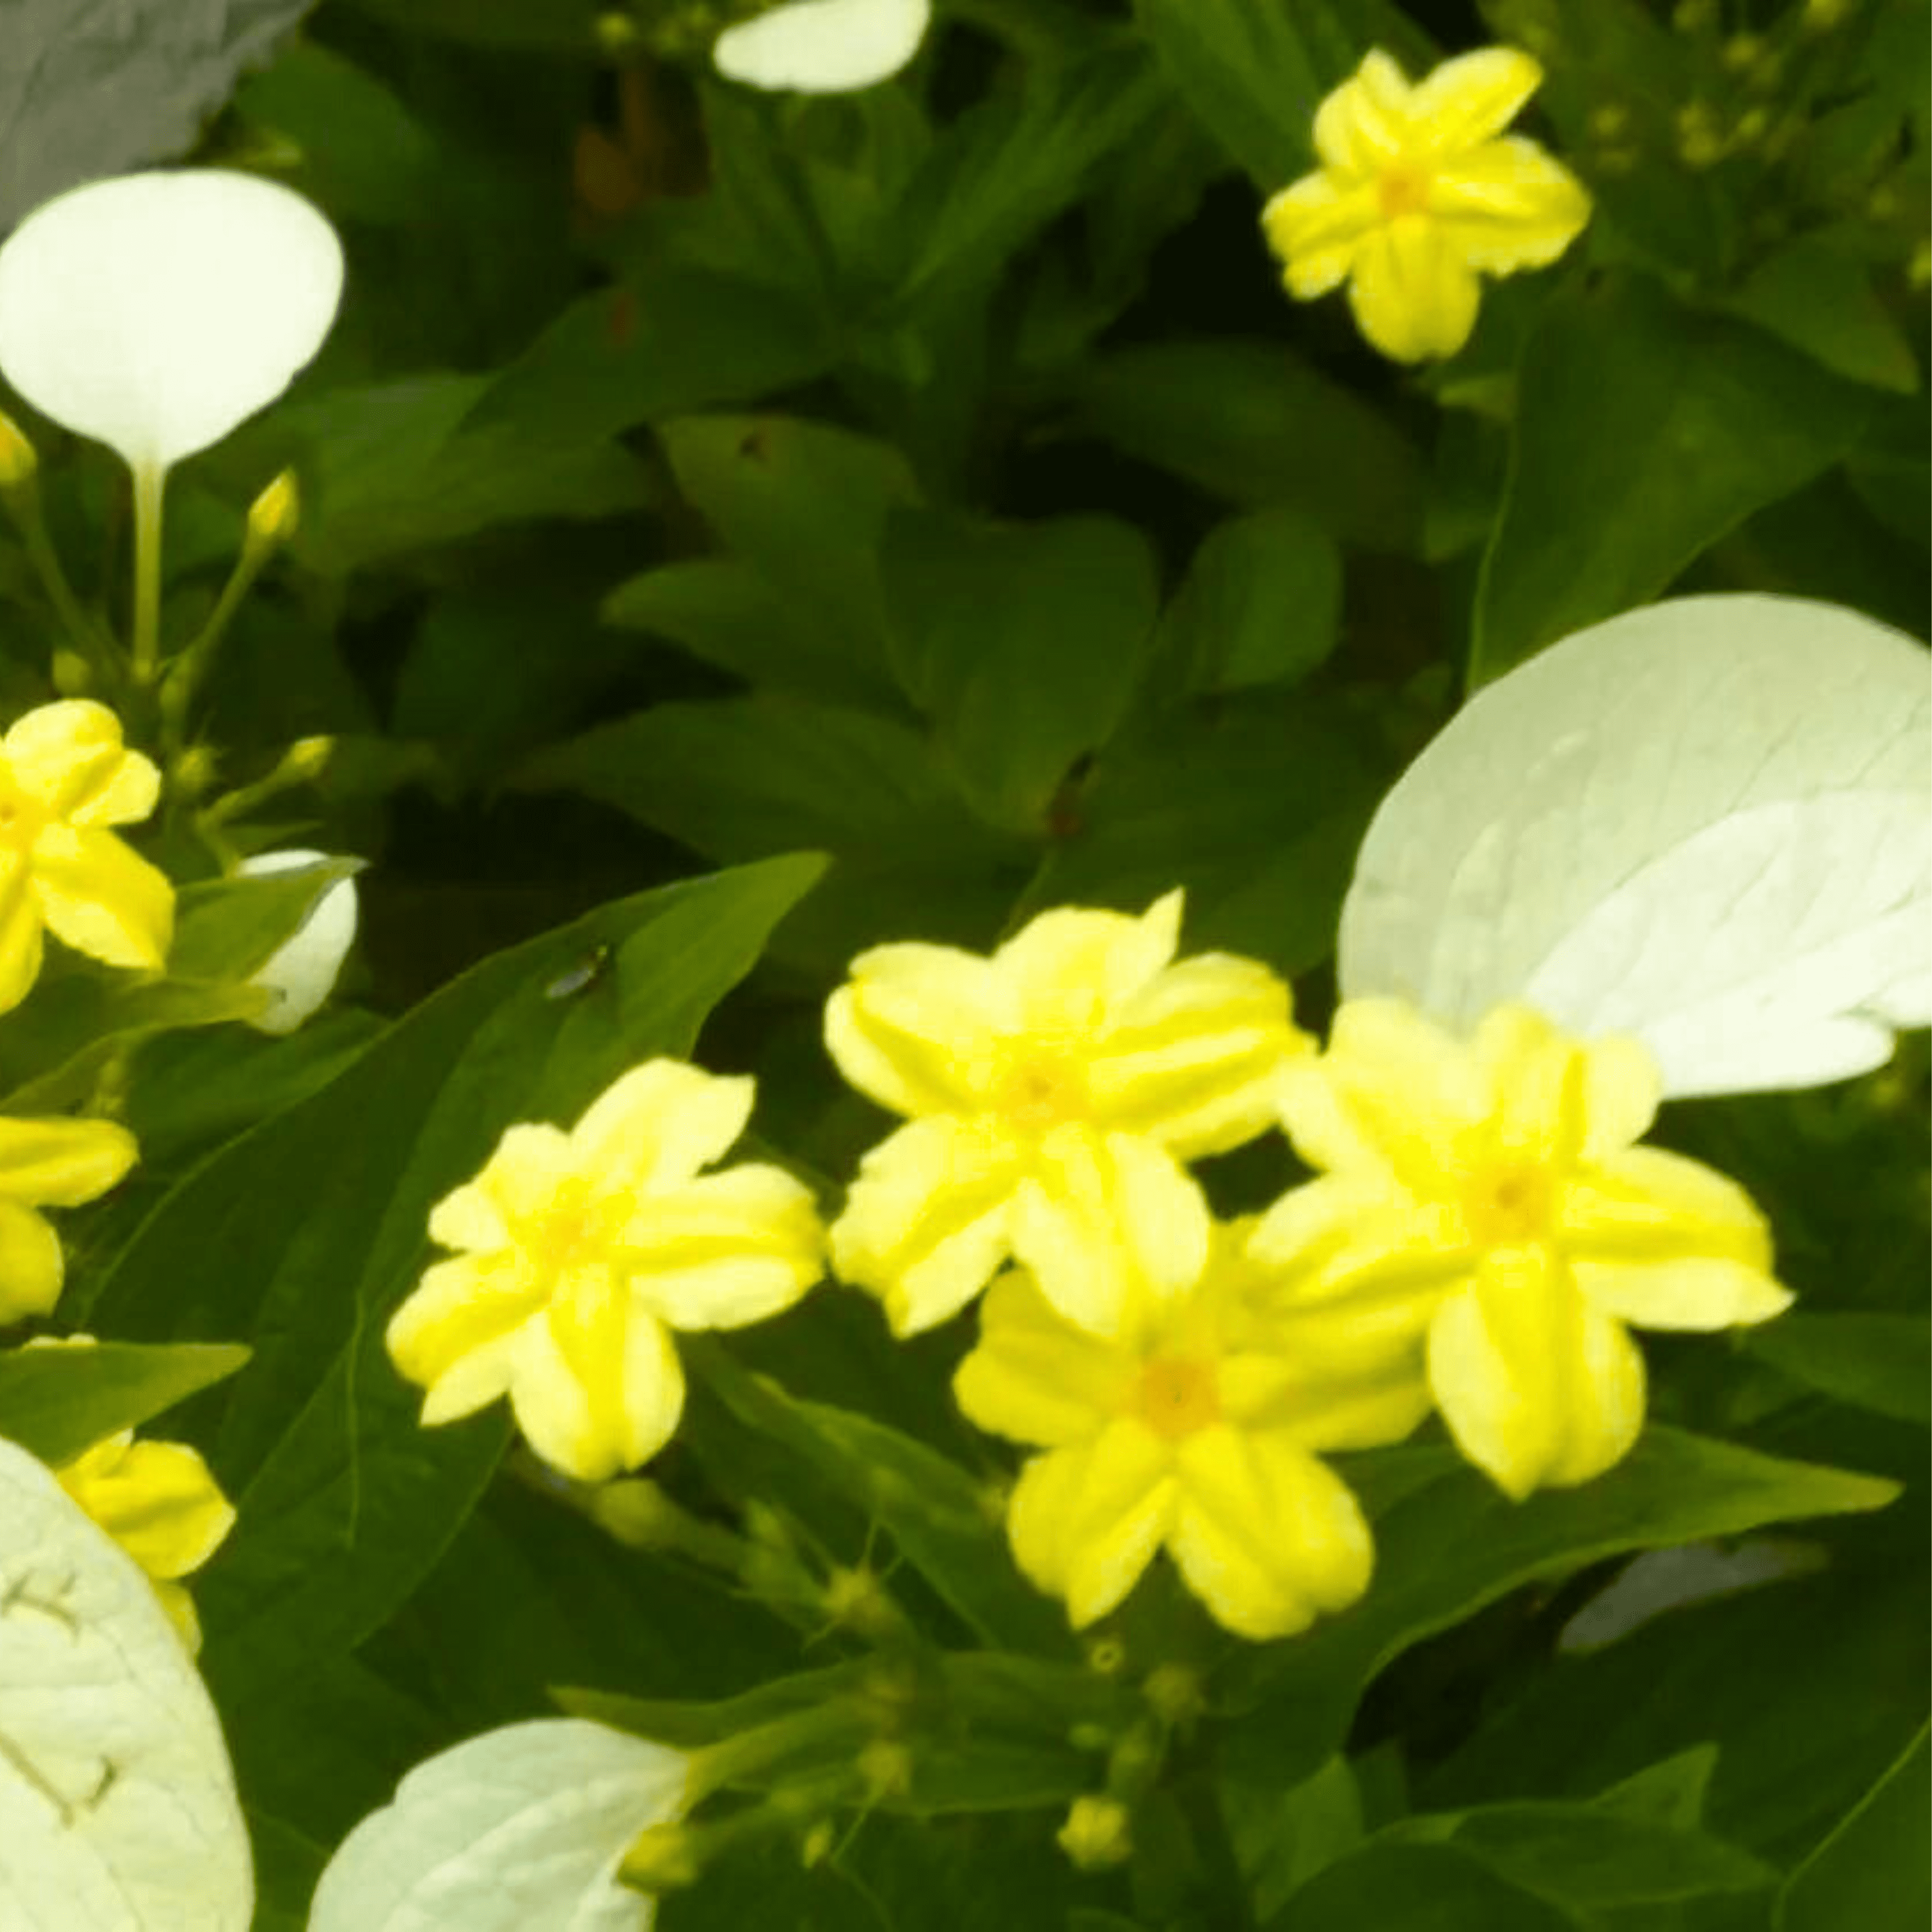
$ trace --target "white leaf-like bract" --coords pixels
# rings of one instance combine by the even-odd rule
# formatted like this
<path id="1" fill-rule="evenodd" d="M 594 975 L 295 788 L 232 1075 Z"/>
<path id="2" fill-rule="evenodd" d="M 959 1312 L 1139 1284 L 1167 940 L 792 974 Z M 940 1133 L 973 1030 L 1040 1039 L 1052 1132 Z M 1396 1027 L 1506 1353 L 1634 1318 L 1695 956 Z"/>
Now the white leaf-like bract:
<path id="1" fill-rule="evenodd" d="M 335 1854 L 316 1891 L 309 1932 L 649 1932 L 655 1901 L 617 1884 L 614 1876 L 625 1852 L 645 1828 L 680 1818 L 687 1803 L 690 1760 L 674 1750 L 581 1720 L 559 1718 L 516 1724 L 464 1742 L 416 1767 L 402 1780 L 393 1803 L 359 1823 Z"/>
<path id="2" fill-rule="evenodd" d="M 1338 968 L 1342 996 L 1400 995 L 1441 1021 L 1467 1027 L 1501 1001 L 1524 1000 L 1576 1034 L 1635 1034 L 1659 1060 L 1666 1094 L 1681 1096 L 1812 1086 L 1869 1070 L 1888 1057 L 1894 1029 L 1932 1022 L 1932 660 L 1914 640 L 1848 610 L 1804 600 L 1738 594 L 1675 599 L 1619 616 L 1559 643 L 1478 693 L 1418 758 L 1383 802 L 1365 838 L 1341 917 Z"/>
<path id="3" fill-rule="evenodd" d="M 90 183 L 56 196 L 32 213 L 0 248 L 0 372 L 37 409 L 68 428 L 110 445 L 137 471 L 159 471 L 218 440 L 278 396 L 319 349 L 334 319 L 343 284 L 343 253 L 329 222 L 301 195 L 272 182 L 223 170 L 149 172 Z"/>
<path id="4" fill-rule="evenodd" d="M 247 1932 L 254 1914 L 254 1886 L 249 1846 L 218 1720 L 202 1683 L 144 1573 L 61 1489 L 51 1472 L 16 1445 L 0 1441 L 0 1924 L 11 1932 Z"/>
<path id="5" fill-rule="evenodd" d="M 726 28 L 713 46 L 713 64 L 725 77 L 761 89 L 833 93 L 861 90 L 888 79 L 906 66 L 917 50 L 930 22 L 930 0 L 793 0 L 754 19 Z"/>
<path id="6" fill-rule="evenodd" d="M 353 879 L 342 879 L 325 892 L 296 933 L 250 976 L 250 981 L 275 994 L 274 1003 L 250 1022 L 258 1030 L 273 1034 L 292 1033 L 319 1009 L 332 992 L 357 929 L 359 901 Z M 327 861 L 329 855 L 304 848 L 287 848 L 258 854 L 242 862 L 238 869 L 243 876 L 268 876 Z"/>

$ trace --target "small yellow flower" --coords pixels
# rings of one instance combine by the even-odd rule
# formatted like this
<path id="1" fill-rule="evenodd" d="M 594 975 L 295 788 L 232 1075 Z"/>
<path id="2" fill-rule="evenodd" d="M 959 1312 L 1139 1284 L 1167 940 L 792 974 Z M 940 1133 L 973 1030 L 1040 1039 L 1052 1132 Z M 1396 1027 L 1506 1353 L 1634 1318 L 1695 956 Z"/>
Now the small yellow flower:
<path id="1" fill-rule="evenodd" d="M 172 930 L 173 891 L 167 879 L 105 827 L 146 818 L 159 796 L 160 774 L 149 759 L 124 748 L 116 716 L 98 703 L 75 698 L 43 706 L 23 716 L 0 740 L 0 1012 L 24 1000 L 40 970 L 44 928 L 78 950 L 116 967 L 156 969 L 163 964 Z"/>
<path id="2" fill-rule="evenodd" d="M 124 1127 L 102 1119 L 0 1119 L 0 1325 L 52 1311 L 64 1281 L 64 1261 L 58 1239 L 39 1209 L 75 1205 L 91 1201 L 118 1184 L 138 1157 L 136 1142 Z"/>
<path id="3" fill-rule="evenodd" d="M 1563 253 L 1589 219 L 1590 201 L 1577 180 L 1531 140 L 1501 134 L 1541 82 L 1540 68 L 1525 52 L 1494 47 L 1452 58 L 1412 87 L 1393 58 L 1378 50 L 1318 109 L 1313 134 L 1321 168 L 1272 197 L 1262 212 L 1264 233 L 1284 265 L 1284 285 L 1297 299 L 1313 299 L 1346 283 L 1357 324 L 1373 346 L 1396 361 L 1412 362 L 1452 355 L 1467 341 L 1476 320 L 1480 274 L 1498 276 L 1548 265 Z"/>
<path id="4" fill-rule="evenodd" d="M 1010 1501 L 1007 1531 L 1018 1566 L 1039 1588 L 1065 1600 L 1072 1627 L 1083 1628 L 1125 1600 L 1158 1549 L 1166 1548 L 1190 1588 L 1226 1628 L 1256 1640 L 1291 1634 L 1354 1600 L 1367 1586 L 1372 1561 L 1369 1531 L 1352 1493 L 1315 1452 L 1398 1441 L 1426 1414 L 1428 1396 L 1412 1363 L 1348 1380 L 1311 1373 L 1294 1358 L 1265 1346 L 1241 1300 L 1247 1275 L 1236 1229 L 1219 1229 L 1207 1268 L 1184 1294 L 1137 1298 L 1120 1338 L 1106 1340 L 1070 1324 L 1055 1312 L 1024 1270 L 1003 1274 L 986 1298 L 980 1342 L 956 1372 L 954 1390 L 964 1413 L 980 1427 L 1044 1450 L 1024 1468 Z"/>
<path id="5" fill-rule="evenodd" d="M 1573 1042 L 1526 1007 L 1498 1008 L 1464 1044 L 1395 1000 L 1361 1000 L 1342 1006 L 1325 1054 L 1284 1075 L 1282 1108 L 1291 1139 L 1321 1178 L 1291 1191 L 1262 1218 L 1252 1239 L 1252 1256 L 1292 1283 L 1292 1303 L 1276 1310 L 1282 1346 L 1299 1348 L 1301 1331 L 1323 1344 L 1329 1364 L 1378 1362 L 1422 1343 L 1432 1397 L 1462 1450 L 1510 1496 L 1586 1481 L 1616 1463 L 1636 1439 L 1644 1413 L 1644 1363 L 1626 1327 L 1708 1330 L 1769 1318 L 1792 1298 L 1771 1276 L 1771 1244 L 1764 1220 L 1737 1185 L 1694 1160 L 1634 1144 L 1651 1126 L 1660 1091 L 1654 1063 L 1634 1039 Z"/>
<path id="6" fill-rule="evenodd" d="M 1133 1282 L 1183 1288 L 1199 1276 L 1208 1246 L 1208 1211 L 1180 1161 L 1239 1146 L 1272 1124 L 1274 1082 L 1282 1066 L 1311 1044 L 1291 1023 L 1289 989 L 1261 963 L 1216 952 L 1174 963 L 1182 906 L 1177 890 L 1140 916 L 1070 908 L 1042 914 L 988 958 L 938 945 L 887 944 L 862 954 L 826 1010 L 826 1045 L 848 1082 L 910 1121 L 868 1153 L 830 1236 L 840 1276 L 881 1295 L 895 1333 L 907 1336 L 944 1322 L 968 1304 L 1010 1256 L 1024 1262 L 1063 1315 L 1098 1331 L 1113 1326 Z"/>
<path id="7" fill-rule="evenodd" d="M 236 1514 L 195 1450 L 168 1442 L 135 1442 L 131 1430 L 105 1439 L 55 1472 L 68 1496 L 128 1554 L 150 1579 L 161 1604 L 191 1654 L 201 1646 L 199 1623 L 189 1594 L 178 1580 L 203 1565 L 233 1526 Z"/>
<path id="8" fill-rule="evenodd" d="M 1132 1855 L 1131 1817 L 1127 1808 L 1112 1797 L 1087 1794 L 1075 1799 L 1055 1840 L 1071 1862 L 1082 1871 L 1100 1871 L 1122 1864 Z"/>
<path id="9" fill-rule="evenodd" d="M 421 1420 L 429 1426 L 468 1415 L 506 1392 L 524 1436 L 544 1461 L 581 1481 L 599 1482 L 646 1462 L 669 1438 L 681 1414 L 685 1385 L 670 1331 L 746 1325 L 794 1304 L 822 1274 L 822 1234 L 808 1190 L 774 1166 L 748 1164 L 703 1174 L 742 1135 L 753 1103 L 753 1082 L 661 1058 L 632 1070 L 605 1091 L 568 1133 L 548 1124 L 512 1126 L 479 1174 L 439 1202 L 429 1218 L 431 1238 L 458 1255 L 433 1264 L 388 1325 L 388 1352 L 400 1374 L 427 1388 Z"/>

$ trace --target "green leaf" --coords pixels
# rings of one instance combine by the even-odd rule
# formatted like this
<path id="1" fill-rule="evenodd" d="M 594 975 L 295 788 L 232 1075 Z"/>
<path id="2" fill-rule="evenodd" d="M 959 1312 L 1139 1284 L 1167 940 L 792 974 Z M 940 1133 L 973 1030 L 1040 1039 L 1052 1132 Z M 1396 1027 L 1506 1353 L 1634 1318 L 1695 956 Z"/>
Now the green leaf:
<path id="1" fill-rule="evenodd" d="M 916 500 L 916 486 L 903 457 L 890 445 L 805 418 L 772 416 L 695 416 L 666 424 L 661 432 L 666 457 L 682 494 L 704 518 L 728 552 L 751 565 L 790 614 L 785 628 L 828 681 L 810 685 L 830 695 L 889 696 L 892 688 L 885 659 L 884 621 L 877 552 L 892 509 Z"/>
<path id="2" fill-rule="evenodd" d="M 307 10 L 310 0 L 218 0 L 188 10 L 170 0 L 125 0 L 105 17 L 77 20 L 70 0 L 9 0 L 5 20 L 6 93 L 0 105 L 0 230 L 10 230 L 38 204 L 74 185 L 170 158 L 193 148 L 208 117 L 226 100 L 240 72 L 260 62 Z"/>
<path id="3" fill-rule="evenodd" d="M 1632 1034 L 1650 1049 L 1672 1096 L 1817 1085 L 1873 1069 L 1891 1055 L 1895 1031 L 1930 1020 L 1922 924 L 1932 903 L 1932 772 L 1922 754 L 1929 704 L 1926 653 L 1916 641 L 1838 607 L 1741 594 L 1668 600 L 1570 637 L 1474 694 L 1390 791 L 1363 843 L 1340 926 L 1339 981 L 1344 995 L 1407 998 L 1448 1023 L 1472 1028 L 1494 1005 L 1524 999 L 1576 1034 Z"/>
<path id="4" fill-rule="evenodd" d="M 1559 1906 L 1585 1911 L 1658 1904 L 1714 1893 L 1754 1890 L 1773 1881 L 1773 1868 L 1705 1832 L 1634 1816 L 1584 1803 L 1524 1803 L 1495 1805 L 1466 1813 L 1456 1820 L 1449 1841 L 1520 1887 Z"/>
<path id="5" fill-rule="evenodd" d="M 1802 1383 L 1877 1413 L 1922 1424 L 1932 1419 L 1932 1327 L 1924 1317 L 1857 1313 L 1817 1314 L 1800 1312 L 1786 1315 L 1765 1328 L 1746 1330 L 1739 1339 L 1748 1351 Z"/>
<path id="6" fill-rule="evenodd" d="M 1882 1508 L 1898 1493 L 1895 1485 L 1861 1474 L 1774 1458 L 1668 1429 L 1652 1427 L 1624 1462 L 1588 1486 L 1573 1491 L 1544 1492 L 1514 1504 L 1448 1451 L 1417 1448 L 1360 1459 L 1378 1546 L 1378 1576 L 1361 1603 L 1298 1640 L 1252 1653 L 1235 1670 L 1256 1707 L 1228 1727 L 1229 1762 L 1244 1774 L 1290 1780 L 1306 1775 L 1339 1744 L 1360 1690 L 1388 1662 L 1424 1636 L 1456 1624 L 1514 1587 L 1536 1578 L 1561 1576 L 1618 1552 L 1737 1534 L 1766 1523 Z M 1399 1476 L 1402 1493 L 1386 1505 L 1373 1504 L 1381 1471 Z"/>
<path id="7" fill-rule="evenodd" d="M 104 1286 L 92 1318 L 118 1334 L 254 1331 L 256 1358 L 232 1388 L 210 1460 L 241 1510 L 241 1526 L 198 1590 L 212 1672 L 230 1700 L 272 1694 L 282 1675 L 346 1651 L 382 1622 L 432 1565 L 490 1476 L 507 1428 L 499 1415 L 427 1434 L 417 1426 L 418 1394 L 394 1374 L 381 1343 L 385 1321 L 421 1274 L 430 1205 L 480 1167 L 505 1126 L 518 1119 L 572 1118 L 620 1071 L 652 1054 L 687 1054 L 704 1016 L 756 959 L 772 927 L 816 877 L 817 862 L 794 857 L 624 900 L 480 965 L 426 1002 L 320 1091 L 196 1171 L 149 1219 Z M 601 948 L 610 956 L 596 984 L 576 997 L 556 989 Z"/>
<path id="8" fill-rule="evenodd" d="M 639 425 L 722 404 L 740 403 L 805 381 L 830 366 L 836 347 L 812 308 L 784 290 L 698 266 L 654 264 L 646 280 L 600 290 L 568 307 L 478 395 L 465 425 L 466 434 L 498 433 L 562 448 L 597 442 Z"/>
<path id="9" fill-rule="evenodd" d="M 1526 658 L 1554 640 L 1657 596 L 1705 549 L 1760 508 L 1797 489 L 1844 456 L 1856 443 L 1871 396 L 1748 326 L 1680 308 L 1644 286 L 1624 280 L 1552 301 L 1528 347 L 1520 372 L 1516 431 L 1504 506 L 1484 560 L 1475 614 L 1470 680 L 1479 685 Z"/>
<path id="10" fill-rule="evenodd" d="M 247 1347 L 224 1344 L 144 1346 L 115 1342 L 92 1346 L 21 1348 L 0 1354 L 0 1433 L 51 1466 L 64 1465 L 110 1436 L 138 1426 L 194 1393 L 236 1372 L 250 1358 Z"/>
<path id="11" fill-rule="evenodd" d="M 1754 271 L 1727 305 L 1733 312 L 1802 351 L 1828 370 L 1853 381 L 1910 395 L 1920 388 L 1918 364 L 1907 339 L 1873 287 L 1873 266 L 1857 252 L 1858 236 L 1850 230 L 1835 241 L 1831 231 L 1801 236 L 1776 251 Z"/>
<path id="12" fill-rule="evenodd" d="M 595 519 L 646 501 L 646 473 L 635 458 L 615 444 L 556 436 L 541 418 L 494 415 L 472 427 L 466 419 L 492 392 L 489 378 L 446 374 L 338 389 L 278 412 L 271 428 L 259 432 L 264 450 L 294 446 L 305 493 L 303 518 L 293 542 L 296 554 L 313 569 L 334 575 L 412 550 L 457 540 L 507 522 L 539 518 Z"/>
<path id="13" fill-rule="evenodd" d="M 1292 1896 L 1278 1916 L 1267 1922 L 1265 1932 L 1574 1932 L 1576 1922 L 1567 1913 L 1510 1883 L 1474 1858 L 1450 1846 L 1378 1840 L 1325 1868 Z"/>
<path id="14" fill-rule="evenodd" d="M 1200 121 L 1265 193 L 1279 190 L 1310 166 L 1313 157 L 1312 128 L 1319 101 L 1354 70 L 1372 46 L 1380 44 L 1424 70 L 1431 63 L 1426 37 L 1394 9 L 1360 4 L 1359 0 L 1300 0 L 1292 8 L 1270 4 L 1270 0 L 1136 0 L 1136 18 Z"/>
<path id="15" fill-rule="evenodd" d="M 1134 527 L 1108 518 L 1071 518 L 1024 526 L 987 526 L 934 513 L 903 512 L 888 527 L 883 560 L 894 665 L 904 688 L 933 720 L 963 788 L 989 823 L 1024 832 L 1043 830 L 1054 796 L 1076 759 L 1105 743 L 1126 712 L 1154 638 L 1157 604 L 1156 566 L 1148 541 Z"/>
<path id="16" fill-rule="evenodd" d="M 1134 457 L 1184 476 L 1211 494 L 1244 505 L 1293 504 L 1346 543 L 1383 551 L 1412 552 L 1419 542 L 1427 485 L 1418 452 L 1378 411 L 1277 343 L 1219 340 L 1163 344 L 1122 350 L 1093 364 L 1072 399 L 1081 425 Z"/>
<path id="17" fill-rule="evenodd" d="M 1280 505 L 1223 522 L 1210 532 L 1196 551 L 1175 598 L 1166 614 L 1159 650 L 1164 661 L 1174 664 L 1183 688 L 1198 693 L 1295 682 L 1328 657 L 1337 641 L 1341 610 L 1342 567 L 1335 542 L 1318 523 L 1293 505 Z"/>
<path id="18" fill-rule="evenodd" d="M 1329 953 L 1352 857 L 1379 789 L 1380 773 L 1353 722 L 1330 705 L 1295 695 L 1247 694 L 1240 704 L 1158 719 L 1144 734 L 1106 748 L 1067 808 L 1060 833 L 1027 895 L 1023 911 L 1059 903 L 1100 904 L 1138 911 L 1178 883 L 1186 885 L 1189 944 L 1255 954 L 1288 974 L 1301 970 Z"/>
<path id="19" fill-rule="evenodd" d="M 1922 1728 L 1912 1744 L 1837 1828 L 1791 1876 L 1777 1900 L 1777 1932 L 1843 1932 L 1846 1927 L 1920 1926 L 1932 1915 L 1932 1882 L 1928 1882 L 1928 1844 L 1932 1832 L 1932 1757 L 1927 1730 Z"/>
<path id="20" fill-rule="evenodd" d="M 1248 1889 L 1255 1918 L 1264 1922 L 1275 1915 L 1289 1897 L 1324 1868 L 1357 1850 L 1366 1839 L 1362 1793 L 1347 1760 L 1339 1754 L 1288 1788 L 1249 1784 L 1228 1776 L 1222 1780 L 1221 1796 L 1230 1839 Z"/>

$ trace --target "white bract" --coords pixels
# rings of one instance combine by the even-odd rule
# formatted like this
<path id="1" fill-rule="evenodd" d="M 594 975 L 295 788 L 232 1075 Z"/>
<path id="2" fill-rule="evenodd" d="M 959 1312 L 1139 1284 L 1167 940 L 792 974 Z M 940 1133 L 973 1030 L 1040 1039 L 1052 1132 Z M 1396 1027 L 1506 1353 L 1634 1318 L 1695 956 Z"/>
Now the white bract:
<path id="1" fill-rule="evenodd" d="M 344 878 L 324 892 L 293 936 L 250 976 L 250 982 L 273 993 L 275 1002 L 250 1022 L 257 1030 L 276 1035 L 294 1031 L 320 1008 L 333 989 L 358 926 L 358 901 L 354 880 Z M 330 856 L 310 849 L 290 848 L 259 854 L 244 861 L 238 869 L 243 876 L 268 876 L 328 861 Z"/>
<path id="2" fill-rule="evenodd" d="M 1400 995 L 1442 1022 L 1471 1026 L 1496 1004 L 1520 999 L 1576 1034 L 1635 1034 L 1658 1059 L 1666 1094 L 1681 1096 L 1811 1086 L 1869 1070 L 1888 1057 L 1894 1029 L 1932 1022 L 1932 770 L 1928 653 L 1912 639 L 1853 612 L 1804 600 L 1741 594 L 1676 599 L 1622 616 L 1561 642 L 1478 692 L 1411 766 L 1382 805 L 1364 840 L 1340 921 L 1338 974 L 1342 996 Z"/>
<path id="3" fill-rule="evenodd" d="M 303 197 L 276 184 L 231 171 L 183 170 L 138 174 L 88 184 L 57 196 L 29 214 L 0 249 L 0 372 L 36 408 L 64 427 L 114 447 L 136 472 L 159 472 L 216 442 L 278 395 L 320 347 L 334 316 L 344 279 L 342 251 L 330 224 Z"/>
<path id="4" fill-rule="evenodd" d="M 249 1846 L 217 1717 L 206 1690 L 146 1575 L 62 1491 L 50 1471 L 15 1445 L 0 1441 L 0 1924 L 15 1932 L 141 1932 L 188 1927 L 197 1932 L 245 1932 L 254 1916 L 254 1886 Z"/>
<path id="5" fill-rule="evenodd" d="M 718 71 L 729 79 L 764 89 L 832 94 L 862 89 L 890 78 L 910 62 L 930 24 L 931 0 L 790 0 L 760 16 L 728 28 L 715 43 L 712 59 Z"/>
<path id="6" fill-rule="evenodd" d="M 444 1926 L 466 1932 L 649 1932 L 656 1902 L 616 1882 L 614 1874 L 623 1856 L 644 1829 L 680 1818 L 686 1804 L 690 1761 L 681 1753 L 583 1720 L 566 1718 L 530 1720 L 490 1732 L 431 1758 L 404 1778 L 394 1802 L 356 1826 L 326 1869 L 313 1904 L 308 1932 L 422 1932 Z"/>

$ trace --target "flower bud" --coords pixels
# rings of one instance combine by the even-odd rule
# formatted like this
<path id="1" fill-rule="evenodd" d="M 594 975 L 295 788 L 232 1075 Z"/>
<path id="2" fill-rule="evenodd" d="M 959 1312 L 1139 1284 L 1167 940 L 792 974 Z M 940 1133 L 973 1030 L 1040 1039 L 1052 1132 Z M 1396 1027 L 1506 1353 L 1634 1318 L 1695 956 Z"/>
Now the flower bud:
<path id="1" fill-rule="evenodd" d="M 1123 1864 L 1132 1852 L 1130 1815 L 1126 1808 L 1112 1798 L 1090 1795 L 1074 1800 L 1056 1840 L 1073 1865 L 1084 1871 L 1100 1871 Z"/>
<path id="2" fill-rule="evenodd" d="M 294 534 L 300 515 L 300 496 L 294 470 L 285 469 L 260 494 L 250 507 L 248 517 L 248 540 L 252 545 L 266 547 L 286 542 Z"/>
<path id="3" fill-rule="evenodd" d="M 640 1833 L 622 1857 L 617 1876 L 626 1884 L 654 1894 L 694 1884 L 700 1870 L 690 1828 L 674 1822 L 652 1826 Z"/>
<path id="4" fill-rule="evenodd" d="M 38 468 L 37 455 L 30 442 L 10 418 L 0 411 L 0 490 L 10 490 L 19 488 L 33 479 Z"/>

